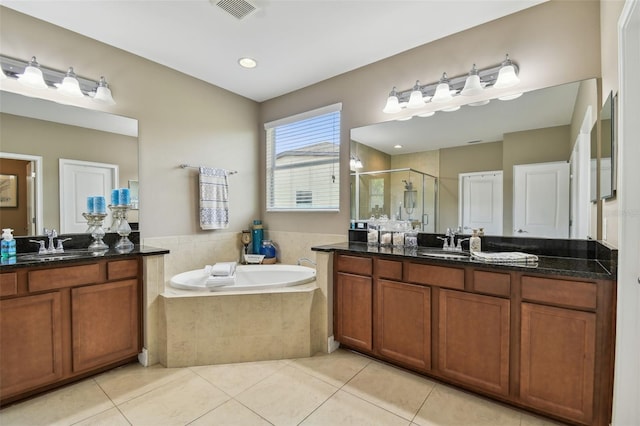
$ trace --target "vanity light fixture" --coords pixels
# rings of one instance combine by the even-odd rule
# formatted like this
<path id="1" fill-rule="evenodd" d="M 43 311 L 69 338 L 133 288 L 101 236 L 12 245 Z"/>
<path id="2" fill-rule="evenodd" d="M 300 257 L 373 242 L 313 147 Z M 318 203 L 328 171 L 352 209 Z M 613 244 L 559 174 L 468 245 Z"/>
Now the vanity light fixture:
<path id="1" fill-rule="evenodd" d="M 449 78 L 446 71 L 438 82 L 422 85 L 417 80 L 413 87 L 400 92 L 394 87 L 388 96 L 383 112 L 390 114 L 400 113 L 405 109 L 421 109 L 431 103 L 444 106 L 436 109 L 447 111 L 453 111 L 459 109 L 459 105 L 448 107 L 444 105 L 461 96 L 477 97 L 482 95 L 490 88 L 503 89 L 513 87 L 519 83 L 518 73 L 520 68 L 511 60 L 507 54 L 505 60 L 499 64 L 491 67 L 480 69 L 474 63 L 468 74 Z M 476 100 L 471 99 L 468 105 L 479 106 L 489 103 L 488 99 Z M 521 94 L 507 94 L 500 96 L 495 96 L 502 100 L 514 99 Z M 425 113 L 412 113 L 423 118 L 433 115 L 433 111 Z M 410 117 L 404 117 L 401 119 L 410 119 Z"/>
<path id="2" fill-rule="evenodd" d="M 104 76 L 101 76 L 96 89 L 93 98 L 96 101 L 110 105 L 114 105 L 115 103 L 108 85 Z"/>
<path id="3" fill-rule="evenodd" d="M 23 74 L 17 74 L 18 82 L 28 87 L 36 89 L 45 89 L 48 87 L 44 80 L 43 74 L 39 64 L 37 61 L 34 55 L 24 69 Z"/>
<path id="4" fill-rule="evenodd" d="M 57 88 L 58 92 L 66 96 L 79 98 L 84 96 L 80 88 L 80 86 L 75 73 L 73 67 L 69 67 L 65 77 L 63 78 L 62 83 L 54 83 Z"/>
<path id="5" fill-rule="evenodd" d="M 506 58 L 504 62 L 503 62 L 499 71 L 498 77 L 493 87 L 502 89 L 512 87 L 518 84 L 520 80 L 517 75 L 517 70 L 515 65 L 510 59 L 508 54 L 506 54 Z"/>
<path id="6" fill-rule="evenodd" d="M 8 79 L 16 80 L 23 85 L 30 88 L 40 89 L 55 88 L 61 95 L 80 98 L 85 96 L 91 98 L 96 101 L 111 105 L 115 104 L 113 97 L 104 77 L 99 80 L 93 80 L 77 76 L 71 66 L 66 72 L 43 66 L 38 63 L 35 56 L 29 61 L 22 60 L 0 55 L 0 67 L 4 76 Z"/>

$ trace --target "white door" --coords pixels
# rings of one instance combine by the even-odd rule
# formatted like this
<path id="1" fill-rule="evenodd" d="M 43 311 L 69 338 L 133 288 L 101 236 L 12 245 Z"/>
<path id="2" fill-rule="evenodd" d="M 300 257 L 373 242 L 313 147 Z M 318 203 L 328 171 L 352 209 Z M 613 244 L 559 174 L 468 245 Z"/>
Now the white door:
<path id="1" fill-rule="evenodd" d="M 472 229 L 484 228 L 485 235 L 502 235 L 503 231 L 503 171 L 487 171 L 489 172 L 467 173 L 459 174 L 459 219 L 458 223 L 462 226 L 465 233 L 470 233 Z"/>
<path id="2" fill-rule="evenodd" d="M 581 131 L 577 137 L 570 159 L 570 180 L 571 184 L 570 195 L 571 202 L 570 225 L 570 238 L 576 238 L 585 239 L 589 237 L 590 230 L 591 202 L 590 192 L 591 188 L 590 177 L 590 131 L 592 118 L 591 113 L 591 106 L 586 111 Z"/>
<path id="3" fill-rule="evenodd" d="M 111 190 L 117 188 L 119 165 L 64 159 L 59 159 L 60 189 L 60 233 L 84 233 L 87 229 L 87 221 L 82 215 L 86 210 L 88 196 L 104 196 L 107 204 L 109 205 Z M 109 209 L 107 209 L 108 216 L 104 220 L 105 232 L 111 224 L 111 215 Z"/>
<path id="4" fill-rule="evenodd" d="M 513 231 L 516 236 L 536 237 L 569 238 L 569 162 L 553 162 L 514 166 L 514 196 Z"/>

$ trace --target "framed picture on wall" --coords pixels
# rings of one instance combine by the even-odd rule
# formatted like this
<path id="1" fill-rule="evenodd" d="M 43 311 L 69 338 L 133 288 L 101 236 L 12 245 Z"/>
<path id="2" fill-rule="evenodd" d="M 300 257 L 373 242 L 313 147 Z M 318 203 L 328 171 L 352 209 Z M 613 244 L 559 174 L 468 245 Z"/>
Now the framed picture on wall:
<path id="1" fill-rule="evenodd" d="M 18 176 L 10 174 L 0 174 L 0 208 L 14 208 L 18 207 Z"/>

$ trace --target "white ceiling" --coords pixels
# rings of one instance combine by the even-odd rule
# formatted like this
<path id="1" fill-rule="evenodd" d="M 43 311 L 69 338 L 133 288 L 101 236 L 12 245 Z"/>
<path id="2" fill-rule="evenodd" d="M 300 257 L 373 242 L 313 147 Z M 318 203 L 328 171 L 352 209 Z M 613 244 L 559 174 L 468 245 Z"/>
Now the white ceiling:
<path id="1" fill-rule="evenodd" d="M 541 3 L 546 0 L 248 0 L 259 9 L 240 21 L 215 5 L 218 0 L 109 0 L 1 0 L 2 5 L 81 34 L 156 62 L 256 101 L 267 100 L 366 65 L 429 42 Z M 242 69 L 236 61 L 245 55 L 258 60 L 258 67 L 251 70 Z M 108 81 L 117 81 L 112 75 Z"/>
<path id="2" fill-rule="evenodd" d="M 460 110 L 453 112 L 437 112 L 434 116 L 426 118 L 414 117 L 408 121 L 389 121 L 351 130 L 351 139 L 391 155 L 404 154 L 465 145 L 470 142 L 479 143 L 502 141 L 505 133 L 566 125 L 571 123 L 580 82 L 576 82 L 529 92 L 514 100 L 508 101 L 492 100 L 489 104 L 482 106 L 463 106 Z M 395 144 L 403 145 L 400 149 L 393 148 Z"/>

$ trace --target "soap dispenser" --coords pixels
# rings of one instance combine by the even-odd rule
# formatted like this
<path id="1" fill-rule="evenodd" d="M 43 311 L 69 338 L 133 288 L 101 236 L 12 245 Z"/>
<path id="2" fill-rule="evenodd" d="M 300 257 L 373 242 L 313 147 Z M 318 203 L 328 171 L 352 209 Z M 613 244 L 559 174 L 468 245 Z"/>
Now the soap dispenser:
<path id="1" fill-rule="evenodd" d="M 3 229 L 1 245 L 1 256 L 2 260 L 5 260 L 16 257 L 16 242 L 12 235 L 13 229 L 9 228 Z"/>
<path id="2" fill-rule="evenodd" d="M 471 253 L 480 252 L 481 252 L 481 239 L 478 234 L 478 230 L 477 229 L 473 229 L 472 231 L 472 235 L 469 242 L 469 249 Z"/>

